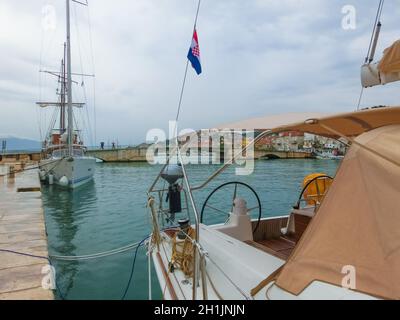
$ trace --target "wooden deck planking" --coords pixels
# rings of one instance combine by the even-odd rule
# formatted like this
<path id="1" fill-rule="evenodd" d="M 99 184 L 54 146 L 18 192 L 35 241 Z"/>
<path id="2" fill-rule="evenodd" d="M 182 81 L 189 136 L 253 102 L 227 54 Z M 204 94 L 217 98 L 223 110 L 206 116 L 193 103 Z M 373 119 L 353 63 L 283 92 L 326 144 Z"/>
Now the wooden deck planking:
<path id="1" fill-rule="evenodd" d="M 25 191 L 28 190 L 40 190 L 40 182 L 36 170 L 29 170 L 21 173 L 17 173 L 14 178 L 10 177 L 0 177 L 0 249 L 11 250 L 41 256 L 48 257 L 47 240 L 45 226 L 44 215 L 40 191 Z M 0 300 L 7 299 L 11 299 L 15 300 L 22 299 L 43 300 L 54 299 L 53 291 L 42 288 L 42 280 L 45 274 L 42 274 L 42 268 L 48 264 L 47 260 L 4 252 L 0 252 Z"/>

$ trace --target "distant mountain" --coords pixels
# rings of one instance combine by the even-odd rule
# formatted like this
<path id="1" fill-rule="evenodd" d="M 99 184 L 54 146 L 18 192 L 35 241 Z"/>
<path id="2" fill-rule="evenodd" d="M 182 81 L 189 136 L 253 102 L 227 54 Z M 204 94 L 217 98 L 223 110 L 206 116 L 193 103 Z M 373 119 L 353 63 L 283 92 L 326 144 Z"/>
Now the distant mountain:
<path id="1" fill-rule="evenodd" d="M 0 136 L 0 153 L 2 150 L 2 141 L 6 141 L 6 151 L 26 150 L 29 151 L 40 150 L 41 148 L 41 144 L 39 141 L 11 136 Z"/>

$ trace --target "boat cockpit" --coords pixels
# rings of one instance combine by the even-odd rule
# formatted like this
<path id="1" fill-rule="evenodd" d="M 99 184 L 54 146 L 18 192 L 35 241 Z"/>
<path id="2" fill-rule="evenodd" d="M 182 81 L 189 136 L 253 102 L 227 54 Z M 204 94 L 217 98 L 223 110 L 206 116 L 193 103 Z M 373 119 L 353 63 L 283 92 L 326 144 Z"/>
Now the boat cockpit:
<path id="1" fill-rule="evenodd" d="M 300 195 L 289 215 L 270 218 L 261 218 L 261 206 L 257 195 L 259 206 L 248 209 L 245 200 L 238 198 L 234 200 L 232 213 L 224 224 L 216 225 L 213 228 L 247 244 L 283 260 L 287 260 L 293 250 L 311 221 L 329 188 L 334 178 L 322 173 L 315 173 L 305 177 Z M 202 220 L 207 212 L 205 209 L 212 210 L 217 210 L 208 204 L 208 200 L 216 193 L 213 191 L 204 203 L 201 214 Z M 253 209 L 258 209 L 260 214 L 257 219 L 251 219 L 248 213 Z M 239 184 L 251 188 L 246 184 L 238 182 L 230 182 Z M 214 190 L 219 190 L 219 187 Z"/>

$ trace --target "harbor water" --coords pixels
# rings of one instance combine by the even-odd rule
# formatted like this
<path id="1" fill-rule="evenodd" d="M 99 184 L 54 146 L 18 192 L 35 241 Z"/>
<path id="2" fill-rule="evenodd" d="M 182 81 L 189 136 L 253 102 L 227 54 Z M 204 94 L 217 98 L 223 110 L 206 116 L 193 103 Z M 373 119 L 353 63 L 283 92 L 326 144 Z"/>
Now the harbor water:
<path id="1" fill-rule="evenodd" d="M 147 198 L 146 191 L 160 170 L 160 166 L 154 166 L 144 163 L 131 163 L 117 164 L 97 163 L 94 181 L 75 190 L 60 192 L 57 186 L 47 186 L 43 188 L 43 199 L 48 237 L 49 253 L 53 255 L 65 255 L 72 256 L 92 254 L 118 248 L 142 240 L 151 232 L 149 213 L 146 207 Z M 303 178 L 310 173 L 319 172 L 334 175 L 340 162 L 336 160 L 297 160 L 282 160 L 256 161 L 254 173 L 247 176 L 235 175 L 234 166 L 228 169 L 205 188 L 193 194 L 200 210 L 205 199 L 212 190 L 223 183 L 231 181 L 240 181 L 248 184 L 254 189 L 260 198 L 263 217 L 283 215 L 288 213 L 297 200 L 301 191 Z M 57 297 L 68 299 L 121 299 L 130 276 L 135 250 L 97 259 L 78 261 L 52 261 L 56 269 L 58 290 Z M 148 262 L 145 248 L 139 248 L 133 276 L 126 299 L 148 299 Z M 232 184 L 217 192 L 208 202 L 220 211 L 204 210 L 204 222 L 209 223 L 223 222 L 227 216 L 220 212 L 228 211 L 235 191 Z M 219 166 L 213 165 L 188 166 L 188 173 L 193 186 L 205 180 Z M 256 197 L 246 187 L 239 186 L 235 193 L 248 201 L 248 208 L 257 206 Z M 162 299 L 162 294 L 153 269 L 152 294 L 153 299 Z M 257 209 L 252 211 L 253 217 L 258 215 Z"/>

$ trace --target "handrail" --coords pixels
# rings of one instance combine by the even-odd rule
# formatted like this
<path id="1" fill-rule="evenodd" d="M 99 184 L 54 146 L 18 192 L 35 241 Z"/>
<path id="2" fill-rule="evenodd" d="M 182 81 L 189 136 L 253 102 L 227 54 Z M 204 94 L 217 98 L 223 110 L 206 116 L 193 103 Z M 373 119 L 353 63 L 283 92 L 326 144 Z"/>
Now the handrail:
<path id="1" fill-rule="evenodd" d="M 193 265 L 192 296 L 193 300 L 196 300 L 197 296 L 197 289 L 199 280 L 198 275 L 199 271 L 201 271 L 204 278 L 205 276 L 204 270 L 200 270 L 205 267 L 199 265 L 202 264 L 200 253 L 198 247 L 199 243 L 200 223 L 200 218 L 193 195 L 193 191 L 201 189 L 206 186 L 209 182 L 225 170 L 229 166 L 245 151 L 246 151 L 256 143 L 260 139 L 270 132 L 270 130 L 265 130 L 238 152 L 227 162 L 220 168 L 213 173 L 208 179 L 199 186 L 191 187 L 182 156 L 177 137 L 176 140 L 176 145 L 173 151 L 177 150 L 177 154 L 182 168 L 183 178 L 194 214 L 195 220 L 195 236 L 193 250 Z M 167 161 L 164 165 L 149 189 L 148 194 L 155 192 L 167 191 L 167 189 L 157 190 L 153 190 L 162 173 L 168 165 L 171 158 L 171 152 L 168 156 Z M 207 298 L 206 288 L 204 288 L 204 282 L 203 284 L 203 297 Z M 197 136 L 197 134 L 190 137 L 189 142 L 192 141 L 193 136 Z"/>
<path id="2" fill-rule="evenodd" d="M 55 148 L 58 149 L 65 148 L 69 145 L 67 144 L 56 144 L 58 145 L 50 144 L 52 145 L 48 145 L 45 149 L 51 149 Z M 81 149 L 87 148 L 86 146 L 79 144 L 72 144 L 73 147 L 78 148 L 83 148 Z"/>
<path id="3" fill-rule="evenodd" d="M 337 135 L 342 138 L 344 138 L 350 141 L 351 143 L 356 145 L 361 148 L 395 165 L 400 168 L 400 163 L 393 159 L 373 149 L 362 143 L 358 142 L 355 138 L 346 136 L 342 133 L 332 128 L 325 124 L 321 123 L 319 123 L 320 126 L 329 131 Z"/>
<path id="4" fill-rule="evenodd" d="M 168 152 L 167 159 L 166 163 L 165 163 L 155 179 L 152 184 L 148 190 L 148 193 L 156 192 L 161 191 L 166 191 L 166 189 L 158 190 L 154 190 L 154 188 L 160 177 L 162 173 L 169 164 L 171 158 L 179 148 L 179 144 L 177 138 L 179 137 L 176 137 L 176 144 L 171 152 Z M 192 135 L 191 136 L 189 140 L 190 141 L 184 142 L 184 146 L 186 144 L 188 144 L 192 141 L 193 137 L 196 137 L 197 139 L 197 133 Z"/>
<path id="5" fill-rule="evenodd" d="M 247 144 L 245 148 L 243 148 L 227 162 L 221 167 L 215 171 L 212 175 L 209 176 L 206 181 L 201 184 L 197 186 L 192 187 L 192 190 L 198 190 L 203 188 L 212 180 L 217 176 L 223 172 L 227 167 L 233 164 L 233 161 L 237 159 L 243 152 L 244 151 L 246 151 L 252 146 L 259 140 L 266 135 L 272 131 L 270 130 L 265 130 L 255 138 L 248 144 Z"/>
<path id="6" fill-rule="evenodd" d="M 323 179 L 329 178 L 329 179 L 333 180 L 333 177 L 332 177 L 328 175 L 320 175 L 322 176 L 317 176 L 310 180 L 304 185 L 297 202 L 294 208 L 299 208 L 300 203 L 302 199 L 303 194 L 305 191 L 311 184 L 312 183 L 318 180 Z M 316 184 L 317 190 L 317 195 L 312 195 L 318 197 L 325 194 L 322 194 L 320 193 L 318 184 Z M 308 201 L 308 199 L 305 199 L 305 201 Z"/>
<path id="7" fill-rule="evenodd" d="M 247 151 L 249 147 L 253 145 L 263 137 L 272 131 L 269 129 L 267 130 L 266 130 L 261 133 L 248 144 L 245 148 L 240 148 L 242 149 L 221 167 L 218 169 L 205 180 L 202 184 L 195 186 L 191 188 L 192 191 L 199 190 L 203 188 L 212 180 L 217 176 L 223 172 L 226 168 L 233 164 L 233 161 L 237 159 L 243 152 L 243 151 Z M 154 192 L 167 191 L 167 189 L 154 189 L 155 186 L 158 181 L 161 174 L 169 163 L 169 161 L 171 157 L 172 152 L 175 152 L 177 148 L 175 146 L 175 148 L 170 154 L 168 157 L 167 162 L 168 163 L 164 164 L 162 169 L 159 173 L 154 181 L 148 191 L 148 193 Z M 192 141 L 192 137 L 189 141 L 189 142 Z"/>
<path id="8" fill-rule="evenodd" d="M 185 183 L 188 191 L 190 201 L 194 212 L 195 220 L 195 242 L 199 244 L 199 239 L 200 221 L 198 211 L 194 199 L 191 188 L 183 161 L 181 152 L 179 146 L 178 146 L 177 150 L 179 159 L 182 165 L 182 169 L 183 177 Z M 199 267 L 198 260 L 198 250 L 196 244 L 193 248 L 193 256 L 194 262 L 193 260 L 194 270 L 193 274 L 192 297 L 195 301 L 197 297 L 198 271 Z"/>

